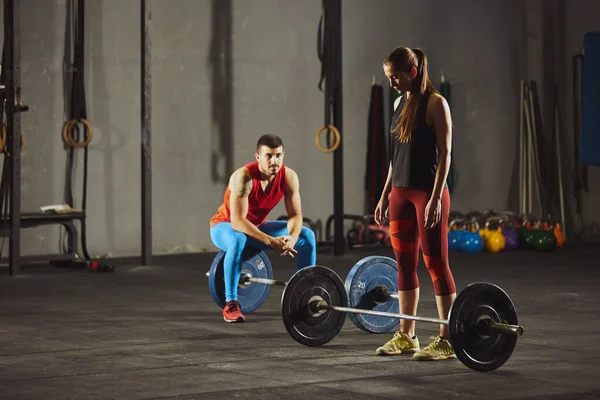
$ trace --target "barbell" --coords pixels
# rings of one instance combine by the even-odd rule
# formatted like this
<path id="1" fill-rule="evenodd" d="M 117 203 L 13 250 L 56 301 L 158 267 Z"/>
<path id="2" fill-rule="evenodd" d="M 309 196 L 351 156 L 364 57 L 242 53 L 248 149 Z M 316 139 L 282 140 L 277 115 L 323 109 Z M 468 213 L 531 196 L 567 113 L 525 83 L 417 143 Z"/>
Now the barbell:
<path id="1" fill-rule="evenodd" d="M 479 371 L 490 371 L 499 368 L 510 358 L 516 344 L 517 337 L 524 333 L 523 327 L 518 324 L 517 314 L 513 303 L 505 291 L 495 284 L 479 282 L 470 284 L 457 295 L 450 309 L 448 320 L 385 312 L 348 307 L 348 298 L 342 279 L 331 269 L 324 266 L 317 265 L 304 268 L 296 272 L 290 279 L 284 289 L 281 301 L 283 323 L 290 336 L 299 343 L 308 346 L 321 346 L 331 341 L 341 331 L 347 315 L 367 315 L 393 319 L 404 319 L 448 325 L 449 339 L 458 359 L 469 368 Z"/>
<path id="2" fill-rule="evenodd" d="M 280 285 L 285 286 L 286 282 L 273 279 L 273 271 L 271 263 L 267 255 L 259 248 L 247 246 L 242 253 L 242 269 L 238 285 L 238 300 L 242 313 L 250 313 L 255 311 L 262 306 L 268 297 L 273 285 Z M 219 307 L 223 308 L 226 303 L 223 261 L 225 256 L 225 251 L 220 251 L 215 257 L 211 265 L 210 269 L 206 274 L 209 285 L 209 290 L 214 300 Z"/>
<path id="3" fill-rule="evenodd" d="M 349 272 L 345 282 L 350 307 L 371 308 L 380 311 L 398 312 L 398 302 L 384 302 L 397 297 L 397 272 L 396 261 L 388 257 L 378 256 L 367 256 L 356 263 Z M 242 252 L 242 269 L 238 285 L 238 300 L 243 313 L 251 313 L 260 308 L 270 294 L 271 285 L 285 286 L 288 282 L 273 279 L 273 270 L 269 258 L 260 248 L 248 247 Z M 210 292 L 217 305 L 223 309 L 225 302 L 225 289 L 223 263 L 225 252 L 221 250 L 214 258 L 210 268 L 206 275 L 208 279 Z M 352 322 L 362 330 L 375 333 L 390 332 L 396 329 L 398 325 L 398 321 L 370 316 L 351 316 Z M 390 293 L 388 300 L 373 302 L 378 297 L 372 297 L 373 291 L 386 291 Z"/>

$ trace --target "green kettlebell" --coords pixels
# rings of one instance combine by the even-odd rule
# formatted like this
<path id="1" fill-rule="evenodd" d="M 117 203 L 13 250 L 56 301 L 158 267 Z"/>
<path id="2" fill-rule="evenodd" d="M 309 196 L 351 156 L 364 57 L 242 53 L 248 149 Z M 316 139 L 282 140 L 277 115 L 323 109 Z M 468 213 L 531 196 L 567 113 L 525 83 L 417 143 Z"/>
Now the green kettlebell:
<path id="1" fill-rule="evenodd" d="M 547 252 L 551 252 L 555 250 L 557 246 L 557 242 L 555 237 L 552 231 L 544 230 L 540 230 L 535 241 L 535 247 L 537 251 Z"/>
<path id="2" fill-rule="evenodd" d="M 526 229 L 522 231 L 523 243 L 523 248 L 526 249 L 535 249 L 539 231 L 534 229 Z"/>

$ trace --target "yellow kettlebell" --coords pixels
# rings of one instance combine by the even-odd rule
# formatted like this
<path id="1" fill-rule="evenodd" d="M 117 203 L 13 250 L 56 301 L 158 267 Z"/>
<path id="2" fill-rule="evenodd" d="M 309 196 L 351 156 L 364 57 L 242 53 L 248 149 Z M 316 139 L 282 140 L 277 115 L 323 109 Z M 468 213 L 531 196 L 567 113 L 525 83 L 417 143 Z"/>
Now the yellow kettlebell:
<path id="1" fill-rule="evenodd" d="M 486 236 L 484 240 L 485 250 L 489 252 L 499 252 L 505 250 L 506 243 L 503 233 L 502 235 L 501 227 L 492 230 L 488 228 Z"/>

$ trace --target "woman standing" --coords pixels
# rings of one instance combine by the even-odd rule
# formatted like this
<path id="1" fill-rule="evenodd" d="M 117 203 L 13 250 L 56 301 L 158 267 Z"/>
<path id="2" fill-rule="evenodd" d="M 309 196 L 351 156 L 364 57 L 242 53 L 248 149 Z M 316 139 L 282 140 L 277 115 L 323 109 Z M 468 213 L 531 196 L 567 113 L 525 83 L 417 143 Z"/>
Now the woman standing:
<path id="1" fill-rule="evenodd" d="M 450 206 L 450 197 L 446 181 L 449 170 L 452 138 L 452 126 L 450 110 L 446 99 L 440 95 L 428 78 L 426 54 L 421 50 L 398 46 L 384 59 L 383 68 L 392 88 L 402 95 L 395 101 L 390 144 L 390 165 L 384 190 L 375 212 L 376 223 L 383 224 L 385 211 L 389 208 L 390 230 L 392 244 L 398 266 L 398 284 L 400 312 L 409 315 L 416 315 L 419 298 L 419 284 L 417 270 L 420 249 L 433 282 L 438 312 L 440 319 L 447 319 L 450 307 L 456 295 L 456 286 L 448 263 L 448 243 L 446 229 L 448 222 Z M 439 336 L 432 337 L 429 345 L 421 349 L 415 331 L 415 321 L 401 319 L 399 330 L 390 341 L 375 351 L 378 355 L 413 354 L 413 358 L 423 360 L 438 360 L 456 358 L 448 337 L 447 325 L 441 323 Z"/>

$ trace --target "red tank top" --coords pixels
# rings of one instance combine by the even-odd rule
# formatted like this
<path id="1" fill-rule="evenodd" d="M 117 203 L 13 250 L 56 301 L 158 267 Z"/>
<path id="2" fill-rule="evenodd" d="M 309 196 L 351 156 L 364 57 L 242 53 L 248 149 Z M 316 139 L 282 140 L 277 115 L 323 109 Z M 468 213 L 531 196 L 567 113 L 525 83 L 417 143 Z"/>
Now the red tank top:
<path id="1" fill-rule="evenodd" d="M 249 170 L 252 180 L 252 189 L 248 197 L 248 201 L 249 205 L 246 219 L 253 224 L 258 226 L 265 222 L 269 213 L 279 202 L 284 195 L 286 190 L 286 169 L 283 165 L 275 177 L 269 193 L 265 193 L 260 183 L 260 172 L 257 162 L 252 162 L 244 166 Z M 230 190 L 227 186 L 224 196 L 224 201 L 219 207 L 216 213 L 210 220 L 210 228 L 218 223 L 223 222 L 231 222 L 229 200 L 230 202 Z"/>

